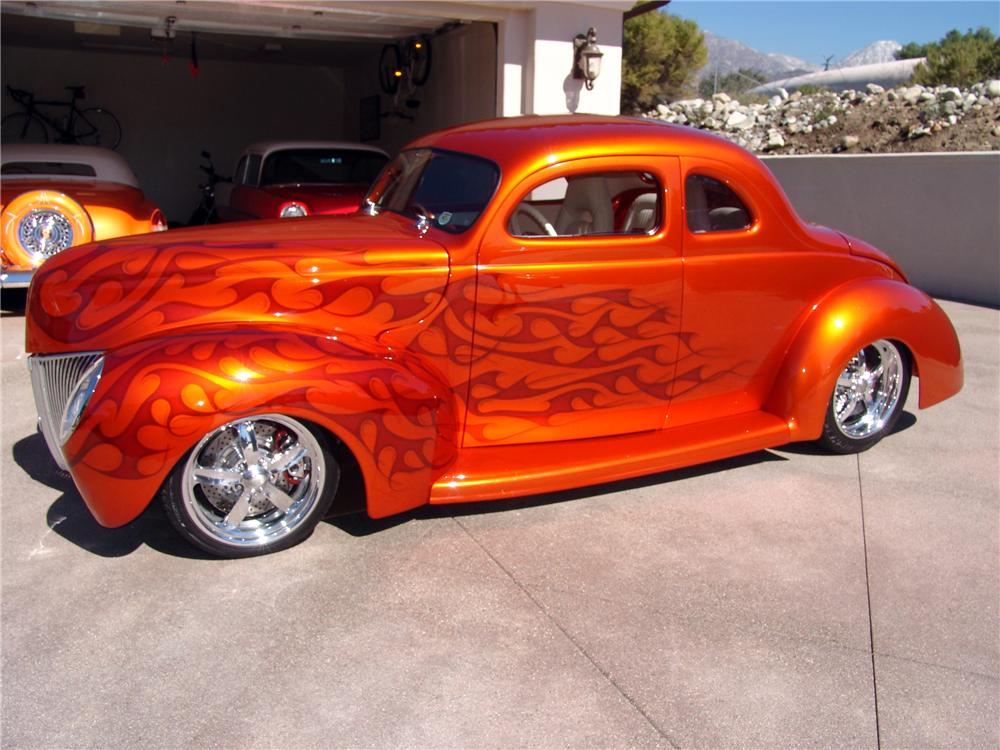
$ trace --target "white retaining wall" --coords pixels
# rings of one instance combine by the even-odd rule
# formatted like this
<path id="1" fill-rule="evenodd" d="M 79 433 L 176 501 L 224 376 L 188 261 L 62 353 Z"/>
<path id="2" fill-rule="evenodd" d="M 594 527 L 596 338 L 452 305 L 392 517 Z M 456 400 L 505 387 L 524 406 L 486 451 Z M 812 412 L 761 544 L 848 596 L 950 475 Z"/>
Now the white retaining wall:
<path id="1" fill-rule="evenodd" d="M 863 239 L 894 257 L 913 284 L 935 296 L 1000 307 L 1000 152 L 980 153 L 941 153 L 886 155 L 840 155 L 767 157 L 763 160 L 779 180 L 802 219 L 830 226 Z"/>

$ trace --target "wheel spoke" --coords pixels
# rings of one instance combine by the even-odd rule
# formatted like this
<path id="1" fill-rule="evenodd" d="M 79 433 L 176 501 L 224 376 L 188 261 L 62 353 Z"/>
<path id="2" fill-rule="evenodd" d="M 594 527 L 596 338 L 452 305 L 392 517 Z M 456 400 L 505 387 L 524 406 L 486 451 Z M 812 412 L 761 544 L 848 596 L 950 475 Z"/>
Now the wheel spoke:
<path id="1" fill-rule="evenodd" d="M 308 456 L 308 449 L 297 443 L 287 449 L 269 464 L 269 469 L 276 472 L 285 471 L 288 467 L 293 466 Z"/>
<path id="2" fill-rule="evenodd" d="M 853 416 L 856 407 L 859 399 L 853 392 L 847 395 L 845 404 L 838 414 L 837 416 L 841 423 L 845 422 L 849 417 Z"/>
<path id="3" fill-rule="evenodd" d="M 242 476 L 239 471 L 231 469 L 217 469 L 202 467 L 196 467 L 193 472 L 194 477 L 197 483 L 216 486 L 221 486 L 240 482 Z"/>
<path id="4" fill-rule="evenodd" d="M 239 445 L 244 461 L 248 466 L 255 463 L 259 460 L 260 454 L 258 448 L 253 422 L 246 421 L 238 424 L 237 429 L 237 433 L 239 440 Z"/>
<path id="5" fill-rule="evenodd" d="M 249 512 L 251 495 L 249 491 L 244 491 L 226 516 L 223 520 L 223 524 L 227 526 L 237 526 L 245 519 Z"/>
<path id="6" fill-rule="evenodd" d="M 269 500 L 276 507 L 283 512 L 287 512 L 293 503 L 293 498 L 273 484 L 269 483 L 263 489 Z"/>

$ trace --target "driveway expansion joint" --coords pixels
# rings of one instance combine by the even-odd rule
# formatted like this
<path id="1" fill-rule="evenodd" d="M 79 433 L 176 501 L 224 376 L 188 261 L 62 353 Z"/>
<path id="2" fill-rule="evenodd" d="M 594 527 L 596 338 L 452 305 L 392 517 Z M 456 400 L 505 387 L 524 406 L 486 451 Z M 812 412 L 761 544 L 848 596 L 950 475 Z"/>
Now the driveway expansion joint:
<path id="1" fill-rule="evenodd" d="M 681 746 L 670 737 L 642 707 L 583 646 L 545 607 L 516 576 L 493 555 L 490 551 L 456 516 L 452 518 L 462 531 L 466 534 L 562 634 L 579 653 L 586 658 L 593 667 L 646 721 L 657 733 L 664 740 L 675 750 L 680 750 Z"/>

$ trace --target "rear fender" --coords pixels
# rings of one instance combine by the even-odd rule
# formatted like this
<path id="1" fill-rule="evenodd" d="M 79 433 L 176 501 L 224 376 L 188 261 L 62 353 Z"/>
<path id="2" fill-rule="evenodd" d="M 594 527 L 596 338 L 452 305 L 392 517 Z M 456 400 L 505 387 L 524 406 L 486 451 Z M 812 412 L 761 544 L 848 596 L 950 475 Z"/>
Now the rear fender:
<path id="1" fill-rule="evenodd" d="M 842 285 L 816 305 L 803 323 L 787 354 L 764 409 L 787 420 L 794 440 L 814 440 L 821 435 L 827 407 L 839 374 L 854 353 L 877 339 L 889 339 L 903 343 L 910 352 L 915 374 L 919 377 L 919 407 L 926 408 L 958 393 L 964 381 L 959 341 L 950 320 L 936 303 L 921 291 L 903 282 L 886 279 L 866 279 Z"/>
<path id="2" fill-rule="evenodd" d="M 132 345 L 107 353 L 101 380 L 84 413 L 81 423 L 64 447 L 70 471 L 86 503 L 102 526 L 120 526 L 136 518 L 153 498 L 175 465 L 206 433 L 230 421 L 255 414 L 281 413 L 317 424 L 345 444 L 357 460 L 363 474 L 369 514 L 378 518 L 427 503 L 434 476 L 454 458 L 456 441 L 452 392 L 417 360 L 369 341 L 285 331 L 258 330 L 238 332 L 200 331 Z"/>

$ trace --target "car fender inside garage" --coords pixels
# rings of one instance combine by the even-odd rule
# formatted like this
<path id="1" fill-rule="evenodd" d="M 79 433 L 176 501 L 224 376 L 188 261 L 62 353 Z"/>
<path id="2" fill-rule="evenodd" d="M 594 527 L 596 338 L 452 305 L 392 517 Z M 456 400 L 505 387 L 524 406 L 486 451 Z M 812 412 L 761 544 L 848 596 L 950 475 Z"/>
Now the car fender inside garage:
<path id="1" fill-rule="evenodd" d="M 67 86 L 87 86 L 82 107 L 101 106 L 115 113 L 123 129 L 119 152 L 129 161 L 145 190 L 173 223 L 185 223 L 199 202 L 200 151 L 211 151 L 218 173 L 229 176 L 242 149 L 251 142 L 275 139 L 326 139 L 367 142 L 393 152 L 420 135 L 447 126 L 501 115 L 577 111 L 617 113 L 620 84 L 621 15 L 631 2 L 561 3 L 356 3 L 136 2 L 6 2 L 2 5 L 2 114 L 19 111 L 6 86 L 32 91 L 37 99 L 69 101 Z M 431 40 L 431 71 L 424 84 L 393 98 L 379 84 L 379 63 L 384 45 L 416 38 Z M 600 27 L 605 71 L 591 92 L 572 78 L 572 39 L 590 26 Z"/>

